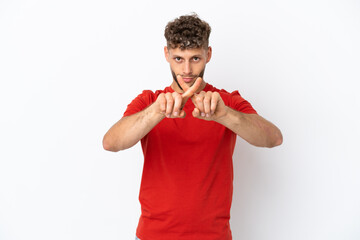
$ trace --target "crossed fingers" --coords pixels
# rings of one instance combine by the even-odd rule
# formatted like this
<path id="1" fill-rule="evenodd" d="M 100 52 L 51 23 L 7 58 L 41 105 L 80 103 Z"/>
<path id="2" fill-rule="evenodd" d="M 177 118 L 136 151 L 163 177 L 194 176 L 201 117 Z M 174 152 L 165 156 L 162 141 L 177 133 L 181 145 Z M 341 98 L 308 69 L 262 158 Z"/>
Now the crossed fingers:
<path id="1" fill-rule="evenodd" d="M 193 85 L 189 87 L 183 80 L 181 76 L 178 76 L 177 79 L 184 92 L 184 93 L 181 94 L 177 92 L 174 92 L 161 93 L 158 97 L 157 101 L 159 102 L 160 112 L 162 112 L 166 117 L 171 118 L 176 118 L 180 117 L 181 118 L 185 117 L 185 112 L 186 111 L 182 110 L 185 104 L 189 98 L 193 96 L 201 85 L 202 81 L 202 78 L 197 78 Z"/>
<path id="2" fill-rule="evenodd" d="M 201 91 L 200 93 L 196 93 L 203 82 L 201 77 L 197 78 L 192 86 L 188 86 L 184 81 L 180 75 L 177 78 L 179 84 L 184 92 L 181 94 L 177 92 L 169 92 L 160 94 L 157 99 L 160 103 L 160 111 L 168 118 L 181 118 L 185 117 L 185 112 L 183 108 L 188 99 L 191 98 L 192 102 L 194 103 L 195 107 L 192 113 L 194 117 L 207 120 L 214 120 L 221 116 L 225 114 L 225 105 L 219 93 L 217 92 L 207 92 Z"/>
<path id="3" fill-rule="evenodd" d="M 202 78 L 200 77 L 197 78 L 192 86 L 190 87 L 184 82 L 183 78 L 179 75 L 178 74 L 177 79 L 179 84 L 183 90 L 185 92 L 182 95 L 182 97 L 186 99 L 186 100 L 194 95 L 198 89 L 201 85 L 202 81 Z"/>

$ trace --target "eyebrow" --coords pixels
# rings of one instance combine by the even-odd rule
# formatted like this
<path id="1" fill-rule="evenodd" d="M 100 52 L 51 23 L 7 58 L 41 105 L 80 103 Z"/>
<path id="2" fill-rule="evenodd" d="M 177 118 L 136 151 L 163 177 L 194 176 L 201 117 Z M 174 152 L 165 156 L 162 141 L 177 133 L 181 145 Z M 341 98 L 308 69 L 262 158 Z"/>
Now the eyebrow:
<path id="1" fill-rule="evenodd" d="M 189 58 L 192 58 L 196 57 L 200 58 L 203 56 L 201 55 L 194 55 Z M 183 56 L 175 55 L 173 55 L 173 58 L 178 58 L 176 57 L 183 58 Z"/>

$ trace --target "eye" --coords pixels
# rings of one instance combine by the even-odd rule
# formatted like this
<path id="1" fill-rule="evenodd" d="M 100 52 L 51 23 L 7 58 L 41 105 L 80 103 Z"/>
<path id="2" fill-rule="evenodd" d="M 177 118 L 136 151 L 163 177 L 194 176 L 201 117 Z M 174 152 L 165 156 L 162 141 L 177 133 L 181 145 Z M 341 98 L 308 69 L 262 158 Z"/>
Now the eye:
<path id="1" fill-rule="evenodd" d="M 199 57 L 193 57 L 193 61 L 197 62 L 201 59 Z"/>
<path id="2" fill-rule="evenodd" d="M 180 62 L 181 61 L 181 57 L 176 57 L 174 58 L 176 62 Z"/>

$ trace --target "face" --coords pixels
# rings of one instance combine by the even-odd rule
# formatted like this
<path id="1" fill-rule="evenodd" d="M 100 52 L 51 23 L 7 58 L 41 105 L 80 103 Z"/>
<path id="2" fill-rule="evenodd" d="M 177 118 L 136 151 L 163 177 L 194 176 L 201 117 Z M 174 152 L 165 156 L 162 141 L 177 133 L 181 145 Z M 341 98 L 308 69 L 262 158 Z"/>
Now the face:
<path id="1" fill-rule="evenodd" d="M 182 92 L 181 88 L 177 81 L 176 76 L 181 75 L 185 83 L 190 86 L 194 83 L 197 77 L 203 77 L 204 72 L 206 64 L 210 61 L 212 50 L 210 46 L 206 49 L 202 48 L 181 50 L 180 48 L 175 48 L 175 49 L 164 47 L 165 54 L 166 60 L 169 62 L 173 78 L 173 82 L 171 86 L 174 90 L 178 92 Z M 200 90 L 202 90 L 206 84 L 203 80 L 203 83 Z"/>

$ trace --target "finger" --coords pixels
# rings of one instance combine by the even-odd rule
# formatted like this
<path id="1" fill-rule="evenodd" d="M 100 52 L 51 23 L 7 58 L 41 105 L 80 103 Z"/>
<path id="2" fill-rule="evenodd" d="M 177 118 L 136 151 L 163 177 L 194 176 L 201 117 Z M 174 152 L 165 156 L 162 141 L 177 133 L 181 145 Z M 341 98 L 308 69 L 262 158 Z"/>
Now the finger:
<path id="1" fill-rule="evenodd" d="M 159 108 L 161 113 L 165 113 L 166 109 L 166 100 L 164 96 L 166 94 L 162 93 L 158 96 L 157 100 L 159 104 Z"/>
<path id="2" fill-rule="evenodd" d="M 182 103 L 182 98 L 180 94 L 176 92 L 173 92 L 172 95 L 173 99 L 174 99 L 173 114 L 175 117 L 178 117 L 181 109 L 180 110 Z"/>
<path id="3" fill-rule="evenodd" d="M 199 110 L 202 117 L 205 117 L 204 104 L 203 102 L 205 93 L 203 91 L 201 92 L 200 93 L 193 96 L 192 99 L 193 100 L 194 104 L 198 110 Z"/>
<path id="4" fill-rule="evenodd" d="M 215 112 L 219 101 L 220 95 L 217 93 L 215 92 L 211 95 L 213 95 L 211 99 L 211 109 L 210 107 L 211 114 L 212 116 Z"/>
<path id="5" fill-rule="evenodd" d="M 204 80 L 200 77 L 198 77 L 195 81 L 193 85 L 188 89 L 189 92 L 190 90 L 193 94 L 197 92 L 197 91 L 201 85 L 203 81 Z"/>
<path id="6" fill-rule="evenodd" d="M 189 88 L 185 82 L 184 82 L 182 77 L 181 75 L 177 75 L 177 80 L 183 91 L 186 92 Z"/>
<path id="7" fill-rule="evenodd" d="M 193 112 L 192 113 L 193 117 L 197 118 L 201 118 L 200 112 L 198 108 L 194 108 Z"/>
<path id="8" fill-rule="evenodd" d="M 181 110 L 179 117 L 181 118 L 185 118 L 186 114 L 187 113 L 183 110 Z"/>
<path id="9" fill-rule="evenodd" d="M 172 94 L 169 92 L 165 94 L 166 102 L 166 112 L 165 110 L 166 117 L 170 117 L 173 109 L 174 101 L 172 97 Z"/>
<path id="10" fill-rule="evenodd" d="M 211 93 L 210 91 L 206 93 L 203 100 L 204 112 L 206 117 L 210 117 L 211 107 L 212 91 Z"/>
<path id="11" fill-rule="evenodd" d="M 188 98 L 194 95 L 198 90 L 201 85 L 203 80 L 202 79 L 201 77 L 198 77 L 195 81 L 193 85 L 190 88 L 186 86 L 187 88 L 187 90 L 182 94 L 183 98 Z M 181 77 L 181 79 L 185 85 L 186 85 L 184 81 L 182 79 Z"/>

